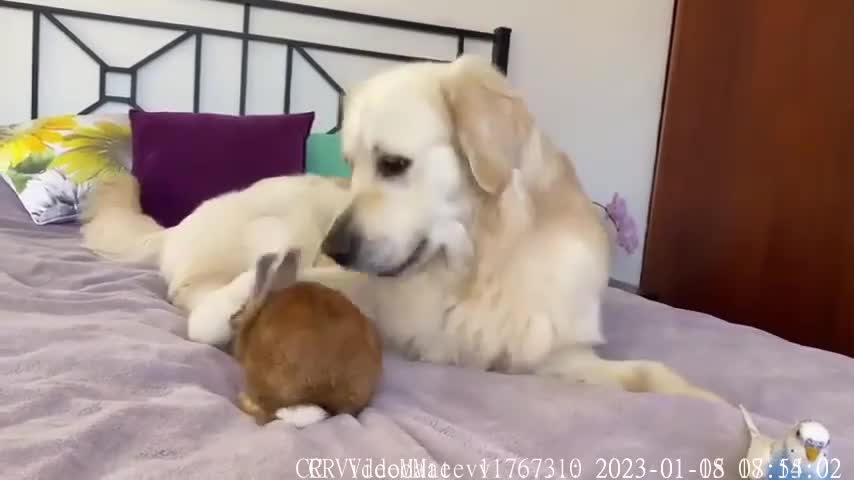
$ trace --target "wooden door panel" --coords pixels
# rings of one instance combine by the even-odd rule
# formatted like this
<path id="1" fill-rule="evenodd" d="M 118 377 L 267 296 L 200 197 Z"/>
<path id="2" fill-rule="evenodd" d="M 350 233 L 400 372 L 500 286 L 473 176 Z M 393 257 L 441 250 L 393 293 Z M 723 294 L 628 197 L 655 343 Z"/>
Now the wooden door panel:
<path id="1" fill-rule="evenodd" d="M 854 159 L 854 2 L 847 0 L 680 0 L 677 5 L 658 158 L 640 289 L 671 305 L 704 311 L 735 322 L 753 325 L 795 341 L 854 355 Z"/>

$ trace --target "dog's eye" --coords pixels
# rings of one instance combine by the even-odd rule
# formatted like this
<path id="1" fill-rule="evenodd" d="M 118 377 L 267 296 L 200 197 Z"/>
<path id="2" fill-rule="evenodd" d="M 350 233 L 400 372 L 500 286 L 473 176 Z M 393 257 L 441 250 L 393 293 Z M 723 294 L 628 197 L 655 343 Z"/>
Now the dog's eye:
<path id="1" fill-rule="evenodd" d="M 398 155 L 382 154 L 377 160 L 377 171 L 382 177 L 389 178 L 402 175 L 411 166 L 411 159 Z"/>

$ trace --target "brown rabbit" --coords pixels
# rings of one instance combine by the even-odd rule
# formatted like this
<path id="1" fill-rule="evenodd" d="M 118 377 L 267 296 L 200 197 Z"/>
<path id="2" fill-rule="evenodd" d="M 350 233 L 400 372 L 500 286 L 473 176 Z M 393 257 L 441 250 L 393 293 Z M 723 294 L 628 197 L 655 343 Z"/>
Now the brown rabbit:
<path id="1" fill-rule="evenodd" d="M 253 290 L 249 300 L 232 320 L 234 335 L 233 354 L 245 371 L 245 389 L 238 398 L 238 406 L 262 425 L 277 418 L 301 428 L 335 414 L 357 414 L 369 403 L 380 379 L 382 370 L 382 355 L 379 337 L 371 322 L 341 293 L 317 283 L 296 281 L 299 252 L 292 251 L 284 255 L 266 254 L 257 261 Z"/>

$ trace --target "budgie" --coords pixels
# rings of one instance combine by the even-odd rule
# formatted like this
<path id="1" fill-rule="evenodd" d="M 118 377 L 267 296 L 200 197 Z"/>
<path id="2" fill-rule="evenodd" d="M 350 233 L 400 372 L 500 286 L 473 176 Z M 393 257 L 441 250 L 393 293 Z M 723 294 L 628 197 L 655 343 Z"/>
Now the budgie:
<path id="1" fill-rule="evenodd" d="M 742 478 L 756 479 L 760 478 L 775 479 L 830 479 L 833 472 L 829 456 L 830 433 L 821 423 L 810 420 L 804 420 L 795 425 L 784 438 L 775 440 L 765 435 L 761 434 L 746 409 L 740 405 L 750 436 L 750 444 L 745 459 L 747 468 L 740 468 Z"/>

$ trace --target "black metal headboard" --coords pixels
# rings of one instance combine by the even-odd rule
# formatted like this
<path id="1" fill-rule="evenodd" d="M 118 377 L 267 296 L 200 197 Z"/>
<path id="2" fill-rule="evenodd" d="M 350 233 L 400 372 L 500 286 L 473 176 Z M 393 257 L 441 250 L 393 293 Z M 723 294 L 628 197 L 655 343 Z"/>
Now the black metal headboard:
<path id="1" fill-rule="evenodd" d="M 50 22 L 97 64 L 100 72 L 100 82 L 98 99 L 78 113 L 90 113 L 109 102 L 122 103 L 141 110 L 137 100 L 139 69 L 192 38 L 195 38 L 195 57 L 193 95 L 193 112 L 200 112 L 202 40 L 204 35 L 240 40 L 242 44 L 239 97 L 239 112 L 242 116 L 246 111 L 248 50 L 250 41 L 279 45 L 286 49 L 285 87 L 283 113 L 290 113 L 291 101 L 291 78 L 294 55 L 299 55 L 338 95 L 338 109 L 336 123 L 330 132 L 337 131 L 341 123 L 344 88 L 309 54 L 308 49 L 393 61 L 449 61 L 445 59 L 419 57 L 379 51 L 359 49 L 340 45 L 329 45 L 283 37 L 257 34 L 250 31 L 250 19 L 254 10 L 259 9 L 287 12 L 368 25 L 387 27 L 407 31 L 426 33 L 455 38 L 457 42 L 457 57 L 464 52 L 469 39 L 492 42 L 492 62 L 503 72 L 507 73 L 511 30 L 505 27 L 498 27 L 492 32 L 484 32 L 377 16 L 272 0 L 206 0 L 242 5 L 242 32 L 185 24 L 160 21 L 0 0 L 0 13 L 5 8 L 31 11 L 33 16 L 31 118 L 39 116 L 39 82 L 40 26 L 43 18 Z M 56 15 L 120 24 L 148 27 L 181 32 L 178 37 L 128 67 L 111 66 L 60 21 Z M 109 95 L 106 88 L 108 74 L 125 74 L 131 79 L 128 96 Z"/>

